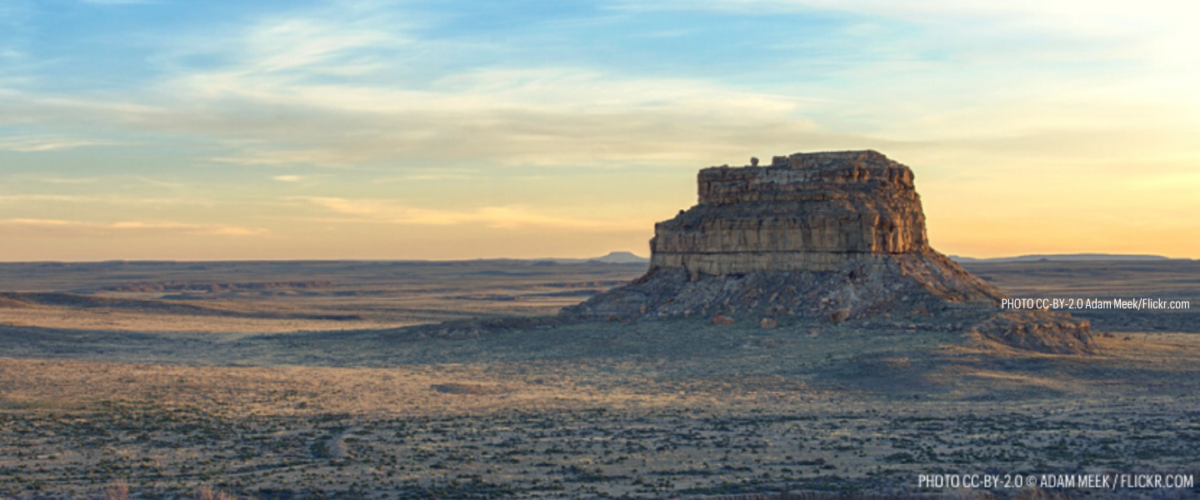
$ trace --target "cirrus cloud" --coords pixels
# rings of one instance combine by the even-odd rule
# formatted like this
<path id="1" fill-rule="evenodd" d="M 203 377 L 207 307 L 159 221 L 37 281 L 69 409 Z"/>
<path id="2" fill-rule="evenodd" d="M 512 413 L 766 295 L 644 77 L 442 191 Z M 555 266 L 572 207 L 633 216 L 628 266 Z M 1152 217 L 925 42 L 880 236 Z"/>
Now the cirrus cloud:
<path id="1" fill-rule="evenodd" d="M 0 226 L 7 235 L 13 237 L 68 238 L 139 238 L 173 236 L 227 236 L 236 237 L 265 235 L 268 231 L 264 229 L 222 224 L 199 224 L 162 221 L 136 221 L 100 222 L 48 219 L 1 219 Z"/>
<path id="2" fill-rule="evenodd" d="M 305 201 L 334 213 L 350 216 L 349 218 L 333 219 L 340 222 L 376 223 L 403 225 L 432 226 L 476 225 L 499 229 L 544 228 L 561 228 L 579 231 L 628 230 L 643 229 L 639 226 L 596 220 L 584 219 L 547 213 L 531 207 L 518 205 L 489 206 L 460 210 L 440 210 L 407 206 L 392 200 L 360 199 L 350 199 L 331 197 L 304 197 L 296 199 Z"/>

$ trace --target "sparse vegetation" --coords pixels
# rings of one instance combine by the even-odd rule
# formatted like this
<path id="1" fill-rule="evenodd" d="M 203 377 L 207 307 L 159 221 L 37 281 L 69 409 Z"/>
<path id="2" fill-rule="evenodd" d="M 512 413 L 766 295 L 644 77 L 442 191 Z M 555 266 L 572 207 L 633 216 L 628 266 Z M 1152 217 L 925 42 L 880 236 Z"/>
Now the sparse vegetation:
<path id="1" fill-rule="evenodd" d="M 105 500 L 127 500 L 129 497 L 129 485 L 124 479 L 118 479 L 105 486 L 103 492 Z"/>
<path id="2" fill-rule="evenodd" d="M 1100 336 L 1101 355 L 1084 357 L 1021 353 L 965 344 L 953 320 L 896 317 L 868 322 L 787 322 L 766 331 L 755 321 L 713 326 L 704 317 L 630 324 L 617 322 L 514 331 L 454 341 L 403 337 L 395 332 L 351 331 L 247 335 L 156 334 L 0 327 L 5 358 L 0 358 L 0 498 L 265 499 L 352 498 L 685 498 L 726 495 L 808 500 L 859 499 L 957 500 L 1085 498 L 1081 491 L 917 491 L 914 478 L 920 473 L 994 471 L 1009 473 L 1196 472 L 1194 453 L 1200 445 L 1200 338 L 1170 333 Z M 1170 500 L 1196 497 L 1195 490 L 1112 492 L 1113 497 Z"/>

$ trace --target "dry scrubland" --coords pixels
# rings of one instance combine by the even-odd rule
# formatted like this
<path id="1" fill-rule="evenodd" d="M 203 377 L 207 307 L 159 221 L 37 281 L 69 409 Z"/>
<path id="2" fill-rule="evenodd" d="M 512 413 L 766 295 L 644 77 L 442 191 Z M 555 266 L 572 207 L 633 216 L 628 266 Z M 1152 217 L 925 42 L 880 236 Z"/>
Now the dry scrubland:
<path id="1" fill-rule="evenodd" d="M 1119 315 L 1093 317 L 1103 352 L 1090 358 L 1021 353 L 975 342 L 948 323 L 922 317 L 844 323 L 792 322 L 767 330 L 748 320 L 722 326 L 690 318 L 634 324 L 603 323 L 503 332 L 465 340 L 424 340 L 384 327 L 480 314 L 540 314 L 640 274 L 639 266 L 475 262 L 438 265 L 413 263 L 95 264 L 79 269 L 0 266 L 5 289 L 43 294 L 8 294 L 0 301 L 0 389 L 0 498 L 99 496 L 115 480 L 126 480 L 134 497 L 192 497 L 199 486 L 254 498 L 673 498 L 797 490 L 915 494 L 917 473 L 1186 472 L 1196 474 L 1200 435 L 1200 337 L 1186 333 L 1195 316 Z M 1178 262 L 1125 272 L 1120 263 L 1101 274 L 1088 263 L 974 264 L 971 269 L 1020 296 L 1178 296 L 1196 302 L 1195 266 Z M 1197 490 L 1148 490 L 1097 495 L 1191 499 Z M 83 329 L 73 320 L 125 314 L 125 319 L 107 328 Z M 189 300 L 141 301 L 190 294 Z M 995 491 L 997 497 L 1035 494 Z M 1082 498 L 1088 489 L 1064 492 Z"/>
<path id="2" fill-rule="evenodd" d="M 249 262 L 117 262 L 0 264 L 0 325 L 30 325 L 54 328 L 96 330 L 247 333 L 284 332 L 394 327 L 490 315 L 527 315 L 552 314 L 598 292 L 625 283 L 645 271 L 642 265 L 593 264 L 557 265 L 546 262 L 506 261 L 401 262 L 389 261 Z"/>

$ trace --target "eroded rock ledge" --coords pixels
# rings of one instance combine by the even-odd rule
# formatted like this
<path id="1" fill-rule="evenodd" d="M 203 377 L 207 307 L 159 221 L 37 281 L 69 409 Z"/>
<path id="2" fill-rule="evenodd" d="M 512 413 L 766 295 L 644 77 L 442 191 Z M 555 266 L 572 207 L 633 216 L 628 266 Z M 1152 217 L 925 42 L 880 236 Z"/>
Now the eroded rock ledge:
<path id="1" fill-rule="evenodd" d="M 699 171 L 699 204 L 656 226 L 649 272 L 639 279 L 562 311 L 561 319 L 626 321 L 695 315 L 714 318 L 714 322 L 752 321 L 773 327 L 795 317 L 841 321 L 874 318 L 941 316 L 966 319 L 960 327 L 982 338 L 1023 349 L 1057 353 L 1087 353 L 1094 346 L 1088 325 L 1065 314 L 1042 311 L 1000 314 L 998 304 L 1006 295 L 929 247 L 925 219 L 911 169 L 873 150 L 801 154 L 775 158 L 770 166 L 714 167 Z"/>
<path id="2" fill-rule="evenodd" d="M 920 200 L 914 188 L 912 170 L 873 151 L 803 154 L 776 158 L 772 166 L 735 168 L 717 167 L 699 171 L 699 204 L 671 219 L 657 224 L 655 237 L 651 240 L 652 268 L 682 268 L 693 275 L 723 275 L 772 270 L 831 271 L 850 261 L 863 261 L 882 254 L 920 253 L 929 250 Z"/>

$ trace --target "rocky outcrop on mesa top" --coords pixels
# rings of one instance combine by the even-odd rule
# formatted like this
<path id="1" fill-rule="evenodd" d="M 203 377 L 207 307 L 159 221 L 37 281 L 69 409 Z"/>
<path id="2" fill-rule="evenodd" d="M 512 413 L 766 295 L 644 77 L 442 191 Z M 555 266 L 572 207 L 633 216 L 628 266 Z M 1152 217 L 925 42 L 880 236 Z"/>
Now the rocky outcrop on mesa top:
<path id="1" fill-rule="evenodd" d="M 802 154 L 774 158 L 770 166 L 714 167 L 699 171 L 699 204 L 656 226 L 649 272 L 638 280 L 563 310 L 561 318 L 619 321 L 700 315 L 722 324 L 746 319 L 757 324 L 785 325 L 789 318 L 821 318 L 833 321 L 862 320 L 878 317 L 972 316 L 982 337 L 1026 349 L 1070 353 L 1090 352 L 1093 342 L 1087 325 L 1064 314 L 1040 312 L 1011 315 L 1003 322 L 992 320 L 1005 293 L 971 274 L 930 247 L 912 170 L 872 150 Z"/>

